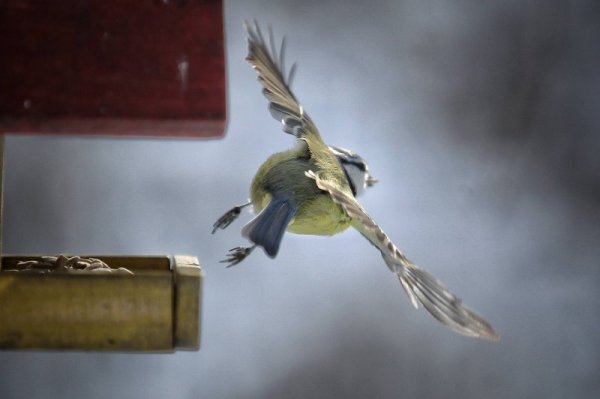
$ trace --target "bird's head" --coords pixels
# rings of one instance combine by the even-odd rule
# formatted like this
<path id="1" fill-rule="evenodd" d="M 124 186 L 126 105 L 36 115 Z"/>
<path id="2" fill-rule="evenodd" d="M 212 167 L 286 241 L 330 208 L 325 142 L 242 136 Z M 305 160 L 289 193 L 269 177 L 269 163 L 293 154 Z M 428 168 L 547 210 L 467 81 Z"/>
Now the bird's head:
<path id="1" fill-rule="evenodd" d="M 370 174 L 367 162 L 359 155 L 349 150 L 343 148 L 332 146 L 328 147 L 337 158 L 344 171 L 352 192 L 356 196 L 362 193 L 366 188 L 374 185 L 378 180 Z"/>

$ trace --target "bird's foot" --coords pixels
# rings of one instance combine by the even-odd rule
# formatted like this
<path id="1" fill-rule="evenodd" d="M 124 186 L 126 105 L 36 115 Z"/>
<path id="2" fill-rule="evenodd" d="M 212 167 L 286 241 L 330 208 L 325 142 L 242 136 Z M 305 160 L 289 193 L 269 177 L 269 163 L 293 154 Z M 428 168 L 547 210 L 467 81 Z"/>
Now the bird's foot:
<path id="1" fill-rule="evenodd" d="M 251 204 L 249 203 L 243 205 L 234 207 L 222 216 L 213 224 L 213 228 L 212 233 L 213 234 L 219 229 L 224 229 L 228 227 L 240 214 L 242 209 Z"/>
<path id="2" fill-rule="evenodd" d="M 225 267 L 230 267 L 236 265 L 245 259 L 255 249 L 256 245 L 248 247 L 237 247 L 230 249 L 226 259 L 220 261 L 220 263 L 225 263 L 229 264 Z"/>

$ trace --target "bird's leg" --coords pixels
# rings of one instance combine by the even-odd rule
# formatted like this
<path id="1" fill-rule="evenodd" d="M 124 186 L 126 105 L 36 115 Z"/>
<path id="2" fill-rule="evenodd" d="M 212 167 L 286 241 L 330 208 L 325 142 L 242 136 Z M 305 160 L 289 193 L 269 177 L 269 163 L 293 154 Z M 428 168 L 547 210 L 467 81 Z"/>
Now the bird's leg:
<path id="1" fill-rule="evenodd" d="M 231 249 L 228 254 L 226 259 L 220 261 L 220 263 L 229 263 L 226 267 L 230 267 L 235 265 L 239 263 L 245 259 L 253 251 L 256 246 L 256 244 L 249 247 L 236 247 Z"/>
<path id="2" fill-rule="evenodd" d="M 247 203 L 233 208 L 227 212 L 222 216 L 213 224 L 213 228 L 212 233 L 213 234 L 219 229 L 224 229 L 228 227 L 240 214 L 242 209 L 247 206 L 251 204 L 251 202 Z"/>

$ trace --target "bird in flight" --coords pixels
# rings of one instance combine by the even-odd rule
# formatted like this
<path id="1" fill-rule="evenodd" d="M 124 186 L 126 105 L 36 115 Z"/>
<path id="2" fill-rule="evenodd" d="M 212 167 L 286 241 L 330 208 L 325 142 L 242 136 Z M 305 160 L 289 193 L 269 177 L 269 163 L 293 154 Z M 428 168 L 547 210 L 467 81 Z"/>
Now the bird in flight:
<path id="1" fill-rule="evenodd" d="M 295 63 L 286 74 L 285 61 L 285 39 L 276 47 L 272 29 L 268 33 L 268 44 L 257 22 L 250 24 L 246 22 L 245 26 L 248 34 L 248 54 L 246 59 L 256 71 L 272 116 L 281 123 L 284 132 L 296 137 L 296 144 L 292 149 L 273 154 L 261 165 L 252 182 L 250 202 L 233 208 L 222 216 L 213 226 L 213 233 L 230 225 L 239 215 L 242 208 L 252 205 L 257 215 L 242 230 L 243 235 L 253 243 L 249 246 L 233 248 L 223 262 L 231 266 L 241 263 L 258 245 L 271 259 L 276 256 L 285 231 L 302 234 L 321 235 L 333 235 L 352 227 L 368 240 L 381 254 L 390 271 L 395 274 L 414 307 L 423 306 L 433 317 L 453 331 L 468 336 L 491 340 L 500 339 L 490 323 L 468 308 L 435 277 L 412 262 L 402 253 L 381 228 L 367 213 L 357 199 L 357 195 L 376 182 L 363 158 L 351 151 L 325 144 L 317 128 L 291 91 L 291 85 L 296 68 Z"/>

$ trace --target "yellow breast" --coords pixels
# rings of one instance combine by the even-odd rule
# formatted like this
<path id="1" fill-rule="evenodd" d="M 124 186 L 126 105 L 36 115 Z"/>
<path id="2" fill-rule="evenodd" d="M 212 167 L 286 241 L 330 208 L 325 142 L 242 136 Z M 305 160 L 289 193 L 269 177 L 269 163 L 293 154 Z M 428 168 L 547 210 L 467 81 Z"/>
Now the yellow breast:
<path id="1" fill-rule="evenodd" d="M 347 216 L 343 210 L 338 204 L 334 203 L 328 195 L 319 195 L 317 198 L 309 202 L 304 202 L 297 211 L 296 215 L 290 222 L 287 228 L 287 231 L 298 234 L 317 235 L 333 235 L 343 231 L 349 227 L 351 223 L 351 218 Z M 270 195 L 266 194 L 259 203 L 254 204 L 254 210 L 257 214 L 268 205 L 271 199 Z"/>
<path id="2" fill-rule="evenodd" d="M 320 235 L 334 235 L 348 228 L 351 224 L 351 220 L 338 204 L 334 203 L 332 199 L 327 195 L 320 195 L 314 200 L 300 208 L 297 213 L 288 226 L 287 230 L 291 232 L 299 234 Z"/>
<path id="3" fill-rule="evenodd" d="M 305 172 L 309 170 L 318 171 L 327 170 L 331 176 L 337 172 L 343 174 L 335 158 L 333 158 L 334 166 L 323 168 L 322 163 L 317 163 L 310 157 L 314 155 L 309 150 L 302 140 L 294 149 L 284 152 L 274 154 L 267 159 L 260 167 L 252 182 L 250 195 L 254 210 L 257 214 L 263 210 L 271 200 L 271 192 L 285 192 L 295 200 L 297 207 L 296 213 L 287 227 L 288 231 L 299 234 L 320 235 L 333 235 L 346 229 L 351 225 L 351 220 L 339 204 L 334 202 L 329 195 L 318 189 L 314 181 L 306 177 Z"/>

